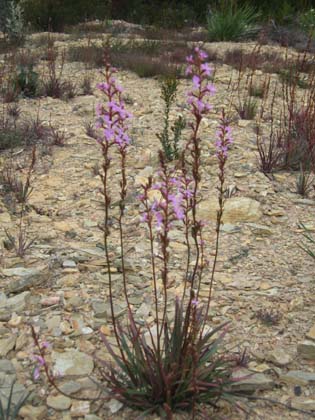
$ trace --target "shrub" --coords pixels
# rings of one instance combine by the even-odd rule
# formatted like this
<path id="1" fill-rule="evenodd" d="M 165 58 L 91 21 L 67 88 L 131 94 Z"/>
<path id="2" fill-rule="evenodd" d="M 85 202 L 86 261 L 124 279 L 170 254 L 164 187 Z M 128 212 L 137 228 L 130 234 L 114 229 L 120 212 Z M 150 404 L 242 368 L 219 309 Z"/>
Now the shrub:
<path id="1" fill-rule="evenodd" d="M 43 94 L 51 97 L 56 98 L 70 99 L 74 97 L 76 93 L 76 88 L 74 84 L 71 80 L 64 80 L 63 76 L 66 54 L 64 50 L 60 55 L 58 50 L 55 48 L 53 39 L 49 39 L 47 49 L 47 73 L 46 77 L 42 80 L 43 90 Z M 57 61 L 60 56 L 60 62 L 58 67 L 58 61 Z"/>
<path id="2" fill-rule="evenodd" d="M 32 151 L 29 165 L 28 165 L 24 180 L 16 175 L 17 171 L 13 164 L 12 160 L 4 167 L 1 173 L 1 180 L 4 186 L 4 192 L 12 192 L 17 202 L 20 203 L 19 214 L 19 219 L 17 229 L 18 231 L 16 237 L 6 229 L 5 231 L 7 237 L 6 244 L 7 249 L 14 249 L 17 256 L 23 258 L 28 250 L 32 246 L 36 238 L 28 239 L 28 235 L 24 220 L 27 209 L 27 204 L 33 189 L 32 186 L 32 177 L 36 161 L 36 147 L 34 144 Z"/>
<path id="3" fill-rule="evenodd" d="M 24 28 L 22 10 L 20 5 L 13 0 L 0 0 L 0 31 L 4 32 L 7 36 L 10 42 L 15 43 L 19 43 L 23 40 L 24 36 Z"/>
<path id="4" fill-rule="evenodd" d="M 178 87 L 178 80 L 174 77 L 166 77 L 162 79 L 161 84 L 161 97 L 164 102 L 164 127 L 162 132 L 157 135 L 161 143 L 166 160 L 170 161 L 179 158 L 179 153 L 178 144 L 180 140 L 182 130 L 185 128 L 185 120 L 180 116 L 175 120 L 174 125 L 170 128 L 173 133 L 173 139 L 170 138 L 169 121 L 170 111 L 172 106 L 176 99 L 176 95 Z"/>
<path id="5" fill-rule="evenodd" d="M 280 144 L 283 150 L 283 155 L 284 167 L 296 170 L 300 170 L 300 163 L 307 170 L 315 167 L 315 107 L 311 103 L 310 106 L 306 108 L 302 108 L 298 110 L 290 112 L 287 121 L 286 120 L 285 134 L 281 143 Z"/>
<path id="6" fill-rule="evenodd" d="M 307 89 L 308 87 L 308 78 L 304 75 L 302 76 L 298 70 L 293 67 L 289 68 L 284 68 L 280 70 L 279 69 L 278 75 L 279 73 L 279 78 L 282 83 L 286 83 L 292 85 L 292 84 L 296 84 L 296 86 L 303 89 Z"/>
<path id="7" fill-rule="evenodd" d="M 282 155 L 280 147 L 279 149 L 280 136 L 282 135 L 281 130 L 274 130 L 273 123 L 270 132 L 269 137 L 266 138 L 257 133 L 257 147 L 259 159 L 259 168 L 264 174 L 268 174 L 273 172 L 278 169 L 281 165 L 282 159 Z"/>
<path id="8" fill-rule="evenodd" d="M 271 308 L 265 308 L 258 310 L 256 313 L 256 318 L 264 324 L 268 326 L 278 325 L 282 317 L 282 315 L 277 309 Z"/>
<path id="9" fill-rule="evenodd" d="M 23 130 L 19 127 L 18 122 L 20 116 L 20 112 L 14 112 L 12 116 L 10 111 L 11 107 L 6 107 L 8 108 L 3 108 L 2 113 L 0 117 L 0 151 L 6 149 L 15 147 L 22 144 L 24 140 L 24 135 Z"/>
<path id="10" fill-rule="evenodd" d="M 38 93 L 39 83 L 39 74 L 33 70 L 33 65 L 27 66 L 18 66 L 16 75 L 13 81 L 14 87 L 15 90 L 22 93 L 25 97 L 34 97 Z"/>
<path id="11" fill-rule="evenodd" d="M 15 3 L 15 1 L 13 0 L 9 2 L 9 8 L 7 16 L 5 26 L 4 24 L 5 31 L 10 41 L 14 43 L 19 44 L 23 41 L 25 36 L 24 27 L 24 22 L 22 9 L 20 4 Z"/>
<path id="12" fill-rule="evenodd" d="M 93 94 L 93 90 L 91 76 L 90 76 L 87 74 L 86 74 L 83 79 L 81 83 L 81 88 L 84 96 L 85 95 L 89 95 Z"/>
<path id="13" fill-rule="evenodd" d="M 301 28 L 312 38 L 315 36 L 315 9 L 313 8 L 303 13 L 299 16 L 299 23 Z"/>
<path id="14" fill-rule="evenodd" d="M 210 10 L 207 21 L 208 37 L 210 41 L 237 41 L 248 38 L 252 38 L 256 36 L 258 32 L 258 28 L 254 24 L 259 15 L 252 6 L 246 5 L 237 7 L 233 7 L 228 2 L 222 6 L 213 10 Z"/>
<path id="15" fill-rule="evenodd" d="M 107 17 L 110 9 L 109 5 L 110 1 L 96 0 L 87 1 L 83 0 L 23 0 L 23 6 L 25 21 L 29 22 L 34 27 L 46 30 L 57 31 L 63 31 L 66 25 L 69 25 L 84 21 L 88 19 L 101 19 Z"/>

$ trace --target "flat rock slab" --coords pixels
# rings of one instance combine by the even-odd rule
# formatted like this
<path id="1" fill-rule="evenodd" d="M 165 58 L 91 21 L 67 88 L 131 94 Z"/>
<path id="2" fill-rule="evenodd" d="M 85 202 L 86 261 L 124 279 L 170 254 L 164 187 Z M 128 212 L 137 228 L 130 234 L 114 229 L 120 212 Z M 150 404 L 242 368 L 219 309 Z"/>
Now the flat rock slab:
<path id="1" fill-rule="evenodd" d="M 302 385 L 302 386 L 310 384 L 315 384 L 315 373 L 306 372 L 299 370 L 293 370 L 295 371 L 290 371 L 284 375 L 280 375 L 280 380 L 286 383 L 292 384 L 295 385 Z"/>
<path id="2" fill-rule="evenodd" d="M 0 307 L 0 314 L 3 313 L 12 312 L 21 313 L 25 308 L 31 297 L 31 293 L 28 291 L 26 291 L 22 293 L 7 299 L 6 300 L 1 302 Z"/>
<path id="3" fill-rule="evenodd" d="M 10 337 L 4 338 L 0 340 L 0 357 L 3 357 L 7 355 L 15 346 L 16 341 L 16 337 L 15 335 L 11 335 Z"/>
<path id="4" fill-rule="evenodd" d="M 224 206 L 223 222 L 233 224 L 239 222 L 255 222 L 259 220 L 262 216 L 261 206 L 258 201 L 250 198 L 244 197 L 232 197 L 234 198 L 227 199 Z M 198 215 L 201 219 L 206 220 L 210 220 L 215 221 L 217 216 L 218 204 L 217 199 L 212 199 L 201 202 L 198 208 Z"/>
<path id="5" fill-rule="evenodd" d="M 315 343 L 314 341 L 306 340 L 298 344 L 297 350 L 299 355 L 306 359 L 311 360 L 315 360 Z"/>
<path id="6" fill-rule="evenodd" d="M 44 275 L 39 274 L 30 276 L 24 277 L 22 277 L 18 279 L 10 281 L 9 285 L 8 286 L 8 291 L 11 293 L 19 293 L 39 285 L 45 281 L 48 280 L 48 275 Z"/>
<path id="7" fill-rule="evenodd" d="M 34 407 L 30 405 L 26 405 L 21 408 L 19 415 L 25 420 L 43 420 L 47 419 L 47 407 L 43 405 L 42 406 Z"/>
<path id="8" fill-rule="evenodd" d="M 300 399 L 296 399 L 292 400 L 291 405 L 292 403 L 292 407 L 303 410 L 314 411 L 315 411 L 315 399 L 308 399 L 302 398 Z"/>
<path id="9" fill-rule="evenodd" d="M 69 409 L 71 405 L 71 400 L 70 398 L 63 395 L 58 395 L 56 396 L 48 396 L 47 401 L 47 405 L 57 411 L 61 411 Z"/>
<path id="10" fill-rule="evenodd" d="M 257 390 L 269 390 L 273 388 L 274 384 L 273 380 L 269 378 L 265 375 L 261 373 L 254 373 L 246 369 L 240 369 L 233 373 L 232 378 L 237 381 L 232 384 L 232 390 L 240 392 L 254 392 Z"/>
<path id="11" fill-rule="evenodd" d="M 3 360 L 0 360 L 0 374 L 6 373 L 15 375 L 15 368 L 13 364 L 10 360 L 5 359 L 1 359 Z"/>
<path id="12" fill-rule="evenodd" d="M 292 358 L 286 353 L 281 349 L 275 349 L 267 355 L 266 360 L 271 362 L 277 366 L 281 367 L 286 366 L 292 361 Z"/>
<path id="13" fill-rule="evenodd" d="M 30 268 L 22 267 L 18 267 L 6 269 L 2 269 L 2 273 L 4 276 L 11 277 L 15 276 L 22 277 L 27 277 L 35 275 L 37 275 L 45 269 L 48 267 L 44 266 L 39 266 L 41 267 Z"/>
<path id="14" fill-rule="evenodd" d="M 72 349 L 63 353 L 53 352 L 52 355 L 52 360 L 54 364 L 53 371 L 54 375 L 69 376 L 84 376 L 89 375 L 92 373 L 94 366 L 94 362 L 92 357 L 84 353 Z"/>

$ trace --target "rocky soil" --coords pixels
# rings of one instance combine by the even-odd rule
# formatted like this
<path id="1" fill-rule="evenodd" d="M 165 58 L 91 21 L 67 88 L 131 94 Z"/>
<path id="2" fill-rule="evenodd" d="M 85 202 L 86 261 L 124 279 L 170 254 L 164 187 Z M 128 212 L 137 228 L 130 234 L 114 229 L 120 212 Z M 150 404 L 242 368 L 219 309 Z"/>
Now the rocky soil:
<path id="1" fill-rule="evenodd" d="M 95 414 L 96 403 L 81 401 L 77 397 L 95 397 L 99 393 L 94 381 L 98 379 L 97 366 L 102 359 L 108 360 L 108 355 L 100 340 L 99 329 L 113 341 L 109 315 L 107 270 L 102 247 L 102 233 L 98 227 L 103 217 L 102 197 L 99 192 L 100 181 L 94 170 L 102 162 L 98 144 L 85 134 L 84 122 L 93 120 L 94 106 L 102 98 L 96 88 L 93 95 L 76 97 L 69 101 L 47 98 L 40 99 L 40 118 L 66 131 L 65 147 L 54 147 L 51 154 L 41 156 L 37 164 L 27 217 L 29 237 L 37 239 L 23 260 L 3 248 L 0 276 L 0 396 L 2 401 L 7 401 L 9 384 L 16 378 L 15 401 L 27 390 L 34 392 L 19 414 L 25 419 L 83 419 L 87 420 L 135 418 L 139 415 L 111 399 Z M 243 390 L 257 391 L 254 395 L 275 400 L 293 407 L 315 413 L 315 290 L 314 263 L 298 246 L 303 241 L 299 221 L 315 232 L 315 198 L 302 198 L 294 192 L 295 173 L 277 173 L 272 181 L 259 172 L 257 165 L 255 122 L 235 119 L 232 125 L 235 142 L 231 150 L 228 164 L 227 183 L 232 195 L 226 202 L 220 254 L 209 324 L 217 325 L 230 320 L 231 326 L 225 342 L 226 350 L 246 349 L 250 358 L 248 369 L 255 374 L 236 386 Z M 141 79 L 133 73 L 123 71 L 117 75 L 128 96 L 129 108 L 134 115 L 131 131 L 133 141 L 127 163 L 129 189 L 127 209 L 127 269 L 130 299 L 139 322 L 152 322 L 152 296 L 150 286 L 149 255 L 145 231 L 139 224 L 139 203 L 137 197 L 141 183 L 156 170 L 159 144 L 155 134 L 160 131 L 163 117 L 159 86 L 157 79 Z M 231 95 L 228 87 L 231 75 L 237 75 L 229 66 L 221 65 L 216 72 L 217 93 L 213 99 L 214 109 L 203 125 L 202 202 L 199 209 L 201 217 L 207 222 L 206 246 L 210 261 L 214 251 L 214 228 L 216 205 L 216 161 L 213 151 L 214 135 L 221 107 L 230 103 Z M 40 337 L 51 343 L 47 359 L 69 397 L 58 395 L 46 381 L 43 373 L 37 382 L 32 379 L 34 345 L 30 331 L 31 323 Z M 306 419 L 312 416 L 264 401 L 244 401 L 239 404 L 250 410 L 250 419 Z M 180 230 L 173 237 L 171 247 L 175 279 L 169 292 L 175 296 L 182 290 L 181 259 L 185 248 Z M 0 202 L 0 243 L 5 239 L 5 229 L 16 232 L 18 220 L 1 197 Z M 119 262 L 116 258 L 112 272 L 115 281 L 116 309 L 122 316 L 127 312 L 122 296 L 122 283 Z M 209 418 L 247 419 L 245 412 L 224 405 L 217 414 L 209 413 Z M 181 80 L 175 111 L 189 118 L 184 96 L 190 81 Z M 37 115 L 38 99 L 21 99 L 19 105 L 25 115 Z M 66 64 L 65 74 L 77 83 L 81 80 L 84 68 L 78 64 Z M 265 325 L 256 314 L 261 310 L 276 315 L 276 325 Z M 118 249 L 118 232 L 113 226 L 111 251 L 114 257 Z M 114 197 L 117 192 L 118 174 L 114 169 L 111 175 Z M 102 78 L 98 70 L 92 70 L 94 86 Z M 231 48 L 230 44 L 216 44 L 217 49 Z M 68 40 L 60 40 L 60 45 L 65 46 Z M 177 418 L 189 418 L 183 414 Z"/>

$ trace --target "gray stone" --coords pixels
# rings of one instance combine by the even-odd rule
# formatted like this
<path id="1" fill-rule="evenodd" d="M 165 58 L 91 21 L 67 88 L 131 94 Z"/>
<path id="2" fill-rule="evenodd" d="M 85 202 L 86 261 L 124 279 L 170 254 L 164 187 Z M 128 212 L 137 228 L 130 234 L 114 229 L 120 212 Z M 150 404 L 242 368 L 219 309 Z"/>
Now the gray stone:
<path id="1" fill-rule="evenodd" d="M 226 200 L 224 207 L 223 222 L 226 223 L 234 224 L 238 222 L 255 222 L 259 220 L 262 216 L 261 206 L 259 202 L 253 199 L 245 197 L 233 197 Z M 217 216 L 218 203 L 216 198 L 208 200 L 202 201 L 198 207 L 198 215 L 201 219 L 206 220 L 211 220 L 215 221 Z"/>
<path id="2" fill-rule="evenodd" d="M 30 338 L 28 334 L 25 332 L 23 332 L 17 336 L 16 344 L 15 346 L 15 350 L 17 351 L 21 350 L 26 347 L 28 343 Z"/>
<path id="3" fill-rule="evenodd" d="M 73 401 L 70 413 L 71 413 L 71 417 L 80 417 L 90 413 L 90 402 L 88 401 L 79 401 L 75 400 L 77 401 Z"/>
<path id="4" fill-rule="evenodd" d="M 3 313 L 14 312 L 18 313 L 22 312 L 25 308 L 30 299 L 31 295 L 30 291 L 26 291 L 19 294 L 17 295 L 7 299 L 2 303 L 0 303 L 0 314 Z"/>
<path id="5" fill-rule="evenodd" d="M 298 199 L 294 199 L 293 201 L 295 204 L 309 206 L 315 206 L 315 201 L 311 199 L 300 198 Z"/>
<path id="6" fill-rule="evenodd" d="M 232 390 L 240 392 L 253 392 L 257 390 L 269 390 L 273 388 L 274 384 L 273 380 L 269 378 L 265 375 L 261 373 L 254 373 L 246 369 L 239 369 L 232 374 L 232 379 L 236 380 L 232 385 Z"/>
<path id="7" fill-rule="evenodd" d="M 70 381 L 65 383 L 61 385 L 60 384 L 60 389 L 65 393 L 71 395 L 81 390 L 81 385 L 78 383 L 74 381 Z"/>
<path id="8" fill-rule="evenodd" d="M 0 322 L 8 322 L 11 318 L 11 313 L 6 310 L 2 310 L 2 312 L 0 309 Z"/>
<path id="9" fill-rule="evenodd" d="M 64 260 L 62 264 L 63 268 L 75 268 L 76 266 L 76 262 L 72 260 Z"/>
<path id="10" fill-rule="evenodd" d="M 271 362 L 277 366 L 281 367 L 286 366 L 292 361 L 291 357 L 281 349 L 276 349 L 267 355 L 266 360 Z"/>
<path id="11" fill-rule="evenodd" d="M 67 376 L 71 375 L 76 376 L 84 376 L 89 375 L 92 373 L 94 366 L 93 358 L 86 354 L 72 349 L 62 353 L 52 352 L 52 360 L 54 364 L 53 371 L 55 375 Z"/>
<path id="12" fill-rule="evenodd" d="M 108 403 L 107 405 L 111 412 L 113 414 L 117 413 L 123 406 L 123 404 L 119 401 L 115 399 L 111 399 Z"/>
<path id="13" fill-rule="evenodd" d="M 47 401 L 47 405 L 57 411 L 61 411 L 69 409 L 71 405 L 71 399 L 68 397 L 62 395 L 58 395 L 56 396 L 48 396 Z"/>
<path id="14" fill-rule="evenodd" d="M 251 223 L 248 224 L 248 225 L 253 233 L 256 235 L 261 236 L 269 236 L 273 234 L 273 233 L 272 229 L 268 227 L 268 226 Z"/>
<path id="15" fill-rule="evenodd" d="M 16 341 L 16 337 L 15 335 L 11 335 L 10 337 L 4 338 L 0 340 L 0 357 L 4 357 L 5 356 L 14 348 Z"/>
<path id="16" fill-rule="evenodd" d="M 298 409 L 311 411 L 315 411 L 315 401 L 314 399 L 298 398 L 294 399 L 291 402 L 292 407 Z"/>
<path id="17" fill-rule="evenodd" d="M 42 406 L 34 407 L 30 405 L 24 405 L 19 412 L 19 416 L 26 420 L 43 420 L 47 419 L 47 408 L 46 406 Z"/>
<path id="18" fill-rule="evenodd" d="M 66 301 L 66 307 L 71 306 L 75 308 L 77 308 L 83 305 L 84 301 L 83 300 L 80 296 L 72 296 L 71 298 Z"/>
<path id="19" fill-rule="evenodd" d="M 2 373 L 13 374 L 14 376 L 15 372 L 15 368 L 11 361 L 6 359 L 2 359 L 1 361 L 0 359 L 0 372 Z"/>
<path id="20" fill-rule="evenodd" d="M 61 320 L 61 316 L 59 315 L 54 315 L 56 316 L 52 316 L 46 320 L 46 324 L 49 332 L 54 331 L 55 329 L 60 327 Z"/>
<path id="21" fill-rule="evenodd" d="M 8 287 L 8 291 L 11 293 L 17 293 L 22 292 L 31 288 L 40 283 L 39 279 L 44 280 L 39 276 L 32 276 L 28 277 L 23 277 L 19 279 L 11 281 Z"/>
<path id="22" fill-rule="evenodd" d="M 239 226 L 227 223 L 221 226 L 221 230 L 222 232 L 231 234 L 240 232 L 241 231 L 241 227 Z"/>
<path id="23" fill-rule="evenodd" d="M 102 419 L 98 416 L 93 414 L 87 414 L 86 416 L 85 414 L 84 420 L 100 420 Z"/>
<path id="24" fill-rule="evenodd" d="M 108 304 L 107 304 L 102 300 L 93 300 L 92 303 L 92 310 L 93 308 L 95 318 L 106 318 L 108 315 L 108 311 L 109 309 Z"/>
<path id="25" fill-rule="evenodd" d="M 281 375 L 280 376 L 280 380 L 283 382 L 295 385 L 302 385 L 302 386 L 310 384 L 315 384 L 315 373 L 306 372 L 299 370 L 292 370 L 294 371 L 289 371 L 288 373 Z"/>
<path id="26" fill-rule="evenodd" d="M 147 304 L 144 301 L 140 306 L 136 313 L 139 317 L 146 319 L 149 315 L 151 311 L 151 307 Z"/>
<path id="27" fill-rule="evenodd" d="M 2 272 L 4 276 L 11 277 L 15 276 L 22 277 L 36 276 L 37 275 L 48 267 L 44 266 L 41 266 L 39 267 L 30 268 L 22 267 L 18 267 L 6 269 L 3 269 Z"/>
<path id="28" fill-rule="evenodd" d="M 315 343 L 314 341 L 306 340 L 298 344 L 297 350 L 300 355 L 304 358 L 310 360 L 315 360 Z"/>

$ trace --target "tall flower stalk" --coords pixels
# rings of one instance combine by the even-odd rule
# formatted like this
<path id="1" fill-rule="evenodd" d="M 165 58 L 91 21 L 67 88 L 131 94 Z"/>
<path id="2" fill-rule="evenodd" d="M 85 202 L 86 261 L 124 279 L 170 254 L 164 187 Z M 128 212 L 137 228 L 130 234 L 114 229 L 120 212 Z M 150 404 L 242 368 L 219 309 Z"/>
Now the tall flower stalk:
<path id="1" fill-rule="evenodd" d="M 100 130 L 100 134 L 97 139 L 101 147 L 103 159 L 102 168 L 100 175 L 102 182 L 102 192 L 104 199 L 104 204 L 105 208 L 104 219 L 103 233 L 105 253 L 108 271 L 109 285 L 109 295 L 112 321 L 118 345 L 121 349 L 114 311 L 113 292 L 113 288 L 111 272 L 111 262 L 108 249 L 108 238 L 110 233 L 109 220 L 109 214 L 111 199 L 109 188 L 109 172 L 111 164 L 111 157 L 110 153 L 113 148 L 117 149 L 120 156 L 120 167 L 121 171 L 120 192 L 119 212 L 118 221 L 120 233 L 120 254 L 122 270 L 124 293 L 130 311 L 130 306 L 127 289 L 127 283 L 124 256 L 123 225 L 122 222 L 125 209 L 125 200 L 127 191 L 126 168 L 126 157 L 127 149 L 130 143 L 130 138 L 128 134 L 127 120 L 131 118 L 131 114 L 125 109 L 125 105 L 122 98 L 122 88 L 117 82 L 114 76 L 117 70 L 111 67 L 107 56 L 105 59 L 105 69 L 103 73 L 105 81 L 97 85 L 98 89 L 105 95 L 105 104 L 99 104 L 96 109 L 97 119 L 96 124 L 96 128 Z"/>
<path id="2" fill-rule="evenodd" d="M 213 84 L 209 83 L 209 78 L 212 70 L 207 62 L 207 54 L 198 48 L 195 48 L 193 55 L 187 57 L 188 66 L 186 70 L 186 74 L 192 76 L 193 87 L 188 93 L 187 103 L 188 101 L 193 119 L 190 125 L 192 131 L 191 136 L 186 146 L 185 153 L 183 157 L 185 165 L 191 168 L 193 182 L 193 186 L 191 200 L 191 233 L 195 247 L 196 257 L 194 268 L 189 280 L 192 288 L 196 287 L 197 272 L 200 267 L 201 250 L 200 245 L 200 238 L 202 230 L 202 223 L 197 216 L 197 206 L 198 202 L 199 186 L 201 179 L 201 173 L 200 169 L 201 161 L 201 139 L 199 136 L 200 125 L 203 118 L 211 111 L 212 107 L 209 102 L 209 98 L 216 92 Z M 185 282 L 189 281 L 186 277 Z"/>

